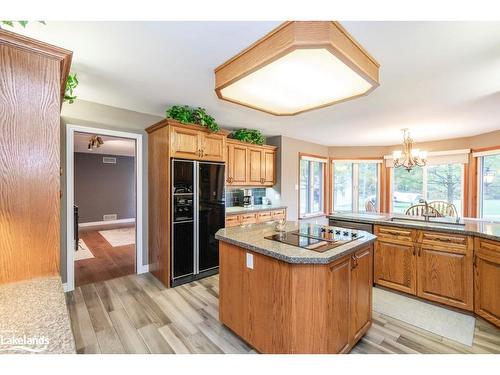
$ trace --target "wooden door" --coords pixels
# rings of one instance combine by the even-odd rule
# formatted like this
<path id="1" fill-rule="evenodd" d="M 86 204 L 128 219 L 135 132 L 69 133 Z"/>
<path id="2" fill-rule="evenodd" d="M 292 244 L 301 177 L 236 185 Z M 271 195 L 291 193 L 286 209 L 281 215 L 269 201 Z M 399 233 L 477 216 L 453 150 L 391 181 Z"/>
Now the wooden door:
<path id="1" fill-rule="evenodd" d="M 426 299 L 471 311 L 473 310 L 473 262 L 472 258 L 473 248 L 472 239 L 465 236 L 434 232 L 420 232 L 420 238 L 417 250 L 417 295 Z"/>
<path id="2" fill-rule="evenodd" d="M 200 132 L 192 129 L 180 127 L 171 126 L 171 157 L 190 159 L 200 159 L 201 153 L 201 147 Z"/>
<path id="3" fill-rule="evenodd" d="M 262 165 L 263 161 L 263 154 L 261 149 L 257 148 L 253 148 L 249 147 L 248 149 L 249 167 L 249 177 L 246 185 L 262 185 L 264 181 L 263 174 L 262 175 L 263 170 Z"/>
<path id="4" fill-rule="evenodd" d="M 413 242 L 409 242 L 405 244 L 378 239 L 375 244 L 375 252 L 374 263 L 375 261 L 374 273 L 375 283 L 387 287 L 412 294 L 416 294 L 416 263 L 415 248 Z"/>
<path id="5" fill-rule="evenodd" d="M 492 241 L 476 238 L 475 280 L 475 313 L 496 325 L 500 328 L 500 295 L 499 291 L 500 283 L 500 242 Z"/>
<path id="6" fill-rule="evenodd" d="M 220 134 L 214 133 L 208 133 L 200 132 L 200 147 L 201 155 L 200 159 L 210 161 L 217 161 L 222 162 L 226 160 L 225 155 L 226 147 L 225 136 Z"/>
<path id="7" fill-rule="evenodd" d="M 275 161 L 276 155 L 275 151 L 271 150 L 262 150 L 262 168 L 263 168 L 262 172 L 263 184 L 267 186 L 273 186 L 275 183 Z"/>
<path id="8" fill-rule="evenodd" d="M 355 252 L 351 261 L 351 285 L 350 308 L 350 334 L 353 343 L 357 342 L 370 326 L 372 321 L 372 297 L 373 275 L 373 256 L 372 247 L 368 246 Z"/>
<path id="9" fill-rule="evenodd" d="M 344 353 L 348 351 L 351 345 L 350 318 L 351 315 L 350 310 L 351 278 L 351 257 L 345 257 L 329 266 L 330 272 L 328 283 L 327 296 L 327 320 L 332 323 L 331 329 L 329 329 L 327 337 L 327 343 L 328 353 Z"/>

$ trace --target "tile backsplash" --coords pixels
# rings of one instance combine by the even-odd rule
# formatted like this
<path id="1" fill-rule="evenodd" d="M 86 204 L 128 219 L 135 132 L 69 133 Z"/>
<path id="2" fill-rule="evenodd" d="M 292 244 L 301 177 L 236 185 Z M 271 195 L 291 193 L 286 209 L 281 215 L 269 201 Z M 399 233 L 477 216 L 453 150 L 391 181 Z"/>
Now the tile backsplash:
<path id="1" fill-rule="evenodd" d="M 240 188 L 226 188 L 225 196 L 226 198 L 226 207 L 238 206 L 243 206 L 244 189 Z M 251 189 L 252 190 L 253 202 L 254 205 L 258 205 L 262 204 L 262 198 L 266 196 L 266 188 L 255 188 Z"/>

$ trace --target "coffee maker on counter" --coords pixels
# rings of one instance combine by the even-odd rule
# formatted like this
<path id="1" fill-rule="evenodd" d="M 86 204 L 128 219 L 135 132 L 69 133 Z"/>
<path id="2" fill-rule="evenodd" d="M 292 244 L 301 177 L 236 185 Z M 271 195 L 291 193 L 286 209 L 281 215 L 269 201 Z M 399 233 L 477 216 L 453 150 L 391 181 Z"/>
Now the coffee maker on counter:
<path id="1" fill-rule="evenodd" d="M 249 207 L 253 205 L 253 201 L 252 190 L 250 189 L 244 189 L 243 206 L 244 207 Z"/>

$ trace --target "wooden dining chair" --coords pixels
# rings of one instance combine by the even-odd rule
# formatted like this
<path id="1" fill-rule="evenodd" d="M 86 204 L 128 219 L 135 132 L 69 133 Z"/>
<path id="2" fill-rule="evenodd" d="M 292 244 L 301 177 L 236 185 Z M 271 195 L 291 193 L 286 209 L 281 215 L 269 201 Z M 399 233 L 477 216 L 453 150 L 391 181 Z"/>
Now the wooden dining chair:
<path id="1" fill-rule="evenodd" d="M 458 212 L 455 205 L 452 203 L 445 201 L 433 201 L 428 203 L 429 206 L 432 207 L 438 211 L 441 215 L 441 216 L 456 217 L 458 216 Z"/>
<path id="2" fill-rule="evenodd" d="M 423 216 L 426 211 L 426 206 L 423 204 L 418 204 L 410 206 L 407 210 L 406 209 L 405 215 L 414 216 Z M 432 216 L 439 217 L 444 216 L 440 214 L 439 211 L 429 205 L 428 208 L 428 214 Z"/>
<path id="3" fill-rule="evenodd" d="M 376 208 L 372 201 L 370 200 L 366 200 L 365 203 L 365 211 L 368 212 L 377 212 Z"/>

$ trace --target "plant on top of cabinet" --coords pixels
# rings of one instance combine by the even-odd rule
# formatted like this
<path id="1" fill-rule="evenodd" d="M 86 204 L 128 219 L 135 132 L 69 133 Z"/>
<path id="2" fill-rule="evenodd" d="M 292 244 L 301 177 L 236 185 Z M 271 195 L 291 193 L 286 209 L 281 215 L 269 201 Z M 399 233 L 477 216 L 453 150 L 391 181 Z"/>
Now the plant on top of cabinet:
<path id="1" fill-rule="evenodd" d="M 74 101 L 77 97 L 78 96 L 74 95 L 73 90 L 77 87 L 79 83 L 76 73 L 72 74 L 70 73 L 67 78 L 65 91 L 64 98 L 64 102 L 68 102 L 70 104 L 74 103 Z"/>
<path id="2" fill-rule="evenodd" d="M 29 22 L 30 21 L 15 21 L 4 20 L 0 21 L 0 30 L 4 24 L 5 25 L 12 27 L 15 27 L 15 23 L 17 23 L 24 28 L 26 27 Z M 45 25 L 45 21 L 36 21 L 38 22 Z"/>
<path id="3" fill-rule="evenodd" d="M 205 109 L 200 107 L 196 108 L 191 108 L 186 105 L 182 106 L 178 105 L 175 105 L 166 110 L 166 117 L 176 120 L 182 123 L 192 123 L 197 124 L 203 126 L 207 128 L 213 132 L 217 132 L 220 128 L 216 121 L 211 115 L 207 114 Z"/>
<path id="4" fill-rule="evenodd" d="M 231 134 L 231 138 L 244 142 L 253 144 L 262 145 L 264 144 L 264 137 L 260 131 L 255 129 L 239 129 Z"/>

